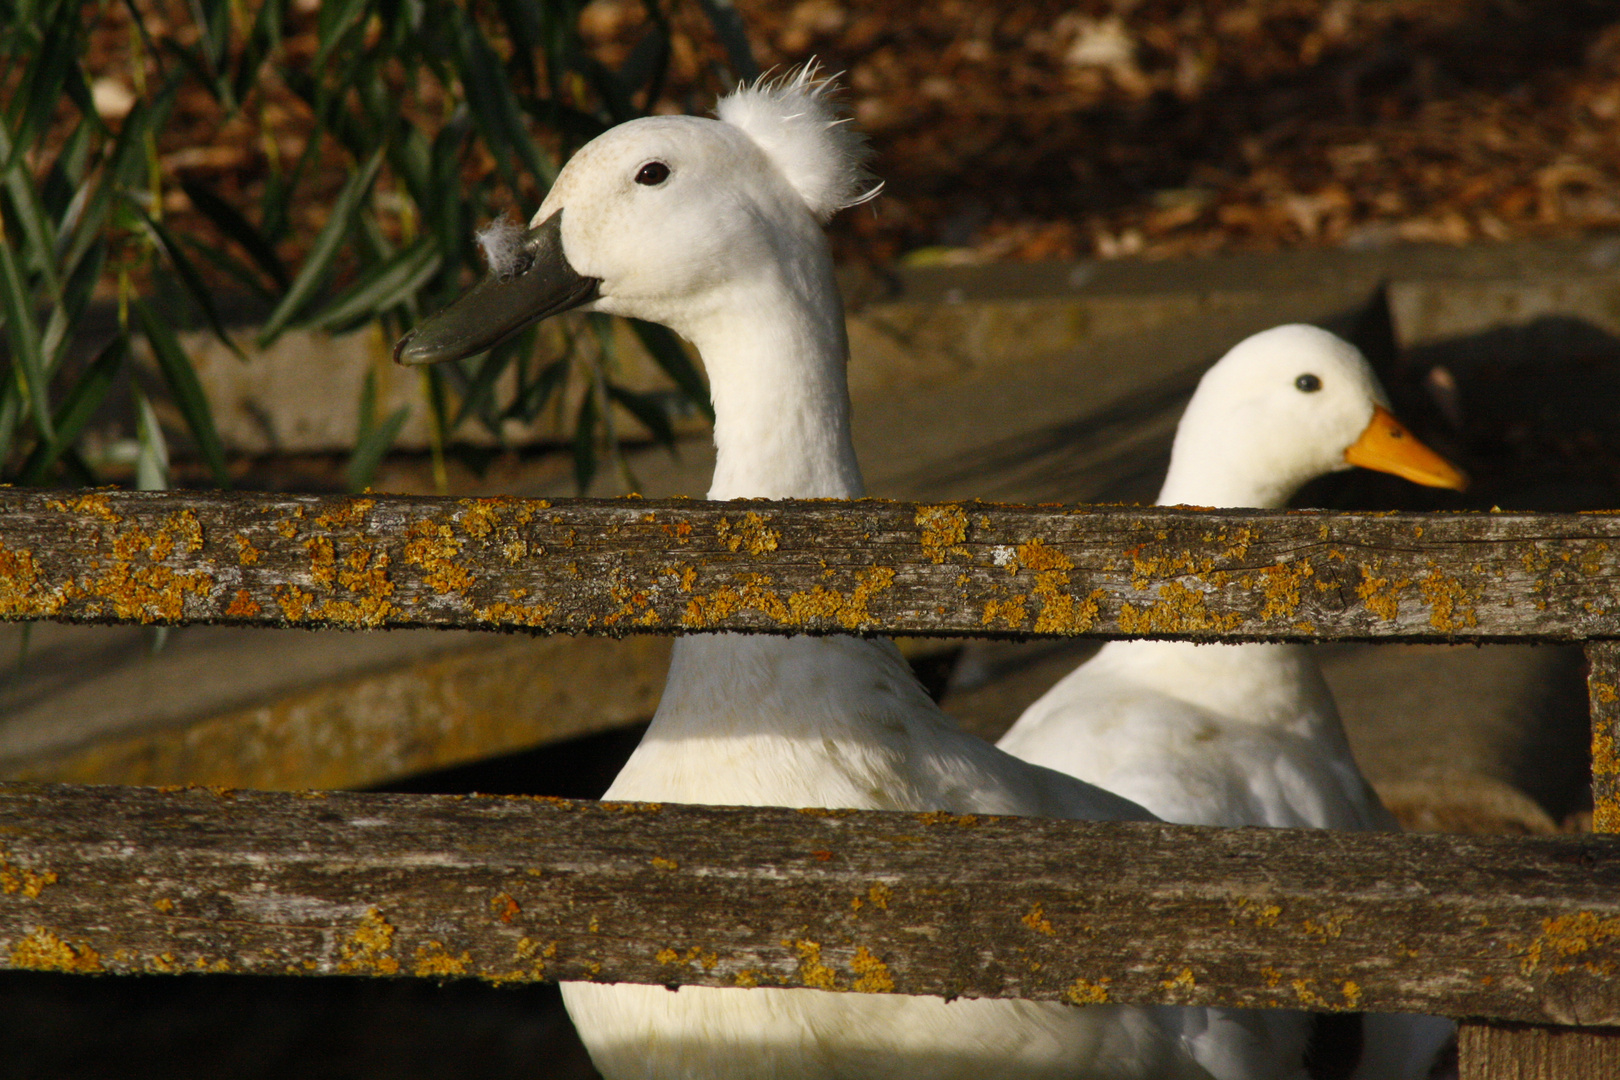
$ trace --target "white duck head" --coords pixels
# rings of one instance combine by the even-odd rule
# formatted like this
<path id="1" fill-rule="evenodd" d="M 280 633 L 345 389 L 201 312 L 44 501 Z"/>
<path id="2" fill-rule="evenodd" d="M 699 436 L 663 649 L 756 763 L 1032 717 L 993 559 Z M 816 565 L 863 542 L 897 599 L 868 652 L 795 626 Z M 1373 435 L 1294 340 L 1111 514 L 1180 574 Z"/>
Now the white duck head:
<path id="1" fill-rule="evenodd" d="M 844 316 L 821 224 L 839 210 L 875 195 L 864 168 L 865 141 L 837 117 L 827 96 L 831 86 L 809 67 L 741 89 L 718 104 L 718 118 L 646 117 L 612 128 L 579 150 L 562 170 L 527 231 L 483 237 L 494 274 L 397 344 L 396 359 L 405 364 L 431 363 L 481 352 L 539 319 L 574 307 L 663 323 L 696 344 L 708 370 L 716 414 L 717 467 L 712 497 L 853 496 L 862 492 L 849 433 Z"/>
<path id="2" fill-rule="evenodd" d="M 1423 485 L 1463 490 L 1468 482 L 1464 474 L 1416 439 L 1390 412 L 1387 397 L 1363 355 L 1349 343 L 1317 327 L 1296 324 L 1277 327 L 1251 336 L 1233 348 L 1204 375 L 1178 426 L 1160 504 L 1281 508 L 1304 483 L 1328 473 L 1359 466 L 1391 473 Z"/>

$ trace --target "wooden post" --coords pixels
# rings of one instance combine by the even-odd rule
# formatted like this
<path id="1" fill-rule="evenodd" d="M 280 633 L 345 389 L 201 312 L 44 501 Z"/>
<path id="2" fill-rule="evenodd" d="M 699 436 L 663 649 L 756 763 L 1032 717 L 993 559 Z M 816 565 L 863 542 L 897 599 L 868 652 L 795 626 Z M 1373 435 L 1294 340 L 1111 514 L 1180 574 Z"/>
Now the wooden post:
<path id="1" fill-rule="evenodd" d="M 1518 1024 L 1464 1023 L 1460 1032 L 1460 1080 L 1612 1080 L 1620 1075 L 1620 1028 L 1562 1028 Z M 1592 640 L 1586 646 L 1592 738 L 1593 829 L 1598 832 L 1620 832 L 1620 640 Z"/>

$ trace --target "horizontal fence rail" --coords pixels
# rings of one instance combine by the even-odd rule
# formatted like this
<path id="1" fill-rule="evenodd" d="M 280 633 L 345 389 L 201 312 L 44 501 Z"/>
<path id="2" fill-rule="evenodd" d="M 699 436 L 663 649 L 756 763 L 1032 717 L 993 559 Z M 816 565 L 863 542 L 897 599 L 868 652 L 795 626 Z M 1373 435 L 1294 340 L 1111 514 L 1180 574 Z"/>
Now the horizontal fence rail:
<path id="1" fill-rule="evenodd" d="M 779 633 L 874 632 L 923 635 L 1148 636 L 1197 640 L 1576 640 L 1620 636 L 1620 516 L 1602 514 L 1358 514 L 1101 507 L 1015 507 L 976 503 L 921 505 L 888 502 L 537 500 L 7 490 L 0 493 L 0 619 L 366 628 L 423 626 L 616 634 L 736 630 Z"/>
<path id="2" fill-rule="evenodd" d="M 1501 838 L 1200 827 L 874 812 L 701 807 L 516 798 L 274 793 L 0 784 L 0 965 L 58 971 L 472 977 L 496 982 L 565 979 L 718 986 L 788 986 L 877 993 L 1415 1011 L 1556 1024 L 1620 1024 L 1620 837 Z"/>

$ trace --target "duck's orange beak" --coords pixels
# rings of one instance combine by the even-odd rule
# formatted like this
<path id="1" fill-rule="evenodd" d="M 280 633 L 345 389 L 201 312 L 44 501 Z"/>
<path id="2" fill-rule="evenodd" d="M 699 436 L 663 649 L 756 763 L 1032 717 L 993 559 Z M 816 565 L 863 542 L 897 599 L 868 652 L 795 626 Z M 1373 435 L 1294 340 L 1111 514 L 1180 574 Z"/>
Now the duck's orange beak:
<path id="1" fill-rule="evenodd" d="M 1425 486 L 1465 490 L 1469 481 L 1467 475 L 1420 441 L 1382 406 L 1375 406 L 1373 417 L 1359 438 L 1345 451 L 1344 458 L 1349 464 L 1392 474 Z"/>

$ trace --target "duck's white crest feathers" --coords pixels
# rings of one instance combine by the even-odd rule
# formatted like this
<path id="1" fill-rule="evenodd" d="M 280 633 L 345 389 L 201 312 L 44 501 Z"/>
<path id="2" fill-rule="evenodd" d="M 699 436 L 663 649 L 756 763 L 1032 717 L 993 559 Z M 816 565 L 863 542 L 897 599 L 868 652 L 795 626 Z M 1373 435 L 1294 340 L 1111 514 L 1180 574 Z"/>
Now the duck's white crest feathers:
<path id="1" fill-rule="evenodd" d="M 819 221 L 826 222 L 839 210 L 871 200 L 881 188 L 864 166 L 871 153 L 865 138 L 839 116 L 830 96 L 835 84 L 832 78 L 818 78 L 818 66 L 812 61 L 775 77 L 765 76 L 718 101 L 717 118 L 742 130 L 754 141 L 789 182 Z"/>

